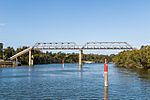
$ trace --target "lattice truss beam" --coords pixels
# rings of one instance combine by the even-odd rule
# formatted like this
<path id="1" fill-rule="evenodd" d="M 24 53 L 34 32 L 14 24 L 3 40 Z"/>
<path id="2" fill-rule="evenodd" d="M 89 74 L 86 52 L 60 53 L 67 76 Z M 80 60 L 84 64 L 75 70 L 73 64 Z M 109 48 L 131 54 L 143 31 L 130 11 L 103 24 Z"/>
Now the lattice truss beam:
<path id="1" fill-rule="evenodd" d="M 50 43 L 36 43 L 33 47 L 33 49 L 46 49 L 55 50 L 66 49 L 70 50 L 68 49 L 79 49 L 79 45 L 78 47 L 75 42 L 52 42 Z"/>
<path id="2" fill-rule="evenodd" d="M 65 50 L 71 50 L 86 49 L 121 49 L 125 50 L 128 49 L 133 49 L 131 45 L 130 45 L 126 42 L 88 42 L 84 45 L 82 46 L 77 45 L 75 42 L 52 42 L 50 43 L 36 43 L 33 47 L 33 49 L 36 49 L 45 50 L 43 49 L 48 50 L 46 49 L 53 50 L 62 50 L 60 49 Z"/>
<path id="3" fill-rule="evenodd" d="M 86 49 L 133 49 L 131 45 L 130 45 L 126 42 L 88 42 L 81 48 Z"/>

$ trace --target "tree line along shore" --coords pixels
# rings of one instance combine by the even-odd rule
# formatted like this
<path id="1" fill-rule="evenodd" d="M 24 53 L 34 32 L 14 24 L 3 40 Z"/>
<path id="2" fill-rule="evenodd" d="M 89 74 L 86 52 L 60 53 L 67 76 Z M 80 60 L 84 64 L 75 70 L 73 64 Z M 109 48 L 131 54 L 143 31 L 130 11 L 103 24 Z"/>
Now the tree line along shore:
<path id="1" fill-rule="evenodd" d="M 125 51 L 121 52 L 115 56 L 114 56 L 112 60 L 116 65 L 120 67 L 130 68 L 134 68 L 149 69 L 150 67 L 150 46 L 141 46 L 141 47 L 140 49 Z"/>
<path id="2" fill-rule="evenodd" d="M 59 52 L 55 53 L 49 52 L 48 51 L 44 52 L 37 50 L 32 50 L 32 52 L 34 59 L 34 64 L 46 64 L 57 63 L 61 63 L 63 59 L 65 63 L 78 63 L 79 59 L 79 54 L 77 53 L 69 53 Z M 105 58 L 106 58 L 110 61 L 112 61 L 112 57 L 115 55 L 109 55 L 111 56 L 106 55 L 90 54 L 84 54 L 82 60 L 85 61 L 89 61 L 97 63 L 103 63 Z M 19 52 L 29 47 L 24 46 L 20 48 L 17 48 L 16 51 L 13 47 L 9 47 L 5 48 L 3 54 L 1 52 L 0 57 L 1 58 L 3 58 L 5 60 L 9 60 L 10 57 Z M 28 63 L 29 54 L 27 53 L 17 58 L 19 62 L 23 65 L 27 65 Z"/>
<path id="3" fill-rule="evenodd" d="M 124 51 L 121 52 L 116 55 L 107 55 L 89 54 L 84 54 L 82 60 L 85 61 L 91 61 L 97 63 L 103 63 L 105 58 L 107 58 L 109 62 L 113 62 L 116 66 L 121 67 L 130 68 L 134 68 L 149 69 L 150 67 L 150 46 L 141 46 L 141 48 L 140 49 Z M 46 52 L 39 51 L 37 50 L 33 50 L 32 53 L 34 57 L 34 64 L 46 64 L 57 63 L 61 63 L 63 59 L 65 62 L 66 63 L 78 63 L 79 59 L 79 54 L 77 53 L 66 53 L 60 52 L 54 53 L 46 51 Z M 4 53 L 0 52 L 0 58 L 6 60 L 7 60 L 12 56 L 17 53 L 29 47 L 24 46 L 20 48 L 17 48 L 16 50 L 12 47 L 8 47 L 2 51 Z M 18 61 L 23 65 L 27 65 L 28 63 L 28 53 L 23 55 L 19 57 L 18 56 Z"/>

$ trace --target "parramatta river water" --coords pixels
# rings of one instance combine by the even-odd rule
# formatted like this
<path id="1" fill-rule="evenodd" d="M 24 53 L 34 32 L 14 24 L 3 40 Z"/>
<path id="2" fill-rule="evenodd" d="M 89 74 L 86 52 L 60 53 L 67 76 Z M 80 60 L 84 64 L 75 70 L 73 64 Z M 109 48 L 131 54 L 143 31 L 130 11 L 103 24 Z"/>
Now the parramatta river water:
<path id="1" fill-rule="evenodd" d="M 24 99 L 31 100 L 36 100 L 40 99 L 49 100 L 86 100 L 92 100 L 90 99 L 99 100 L 104 100 L 102 99 L 108 100 L 106 99 L 112 100 L 116 99 L 127 100 L 131 99 L 132 100 L 150 100 L 150 73 L 149 75 L 147 71 L 140 71 L 136 70 L 136 71 L 123 68 L 119 68 L 112 64 L 109 64 L 109 84 L 108 88 L 104 88 L 103 75 L 103 64 L 86 64 L 84 65 L 82 70 L 79 69 L 78 64 L 65 64 L 64 66 L 61 64 L 48 64 L 44 65 L 36 65 L 32 67 L 23 66 L 14 68 L 0 68 L 0 100 L 5 100 L 11 99 L 20 100 Z"/>

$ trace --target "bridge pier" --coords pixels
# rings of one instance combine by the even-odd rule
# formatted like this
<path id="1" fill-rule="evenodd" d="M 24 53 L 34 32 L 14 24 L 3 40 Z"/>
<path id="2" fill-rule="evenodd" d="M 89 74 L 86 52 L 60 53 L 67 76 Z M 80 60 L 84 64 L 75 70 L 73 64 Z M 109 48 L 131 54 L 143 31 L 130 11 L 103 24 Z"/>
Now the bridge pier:
<path id="1" fill-rule="evenodd" d="M 81 48 L 79 51 L 79 67 L 82 68 L 82 64 L 83 66 L 82 61 L 83 50 Z"/>
<path id="2" fill-rule="evenodd" d="M 32 52 L 33 51 L 29 50 L 29 66 L 33 66 L 33 59 Z"/>
<path id="3" fill-rule="evenodd" d="M 18 59 L 16 57 L 16 59 L 12 61 L 13 68 L 14 67 L 18 66 L 17 65 Z"/>
<path id="4" fill-rule="evenodd" d="M 32 54 L 31 59 L 31 63 L 33 67 L 34 61 L 34 56 Z"/>
<path id="5" fill-rule="evenodd" d="M 13 67 L 17 66 L 16 65 L 16 64 L 15 60 L 12 61 Z"/>
<path id="6" fill-rule="evenodd" d="M 15 65 L 16 66 L 18 66 L 18 58 L 16 58 Z"/>

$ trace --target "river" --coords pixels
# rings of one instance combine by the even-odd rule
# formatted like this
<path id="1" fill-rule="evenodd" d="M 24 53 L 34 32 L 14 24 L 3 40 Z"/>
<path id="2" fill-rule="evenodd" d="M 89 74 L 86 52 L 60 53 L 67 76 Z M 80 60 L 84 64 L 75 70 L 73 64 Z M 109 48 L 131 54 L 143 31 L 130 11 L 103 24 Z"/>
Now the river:
<path id="1" fill-rule="evenodd" d="M 14 99 L 16 100 L 29 99 L 35 100 L 39 99 L 52 100 L 77 100 L 86 99 L 90 100 L 92 99 L 97 100 L 106 99 L 104 100 L 111 99 L 121 99 L 125 100 L 132 99 L 145 100 L 150 99 L 150 73 L 149 75 L 146 71 L 140 72 L 142 71 L 136 71 L 123 68 L 119 68 L 112 64 L 109 64 L 109 84 L 108 88 L 104 88 L 103 64 L 84 64 L 83 69 L 79 69 L 78 64 L 65 64 L 64 66 L 61 64 L 46 64 L 44 65 L 35 65 L 32 67 L 24 66 L 13 68 L 0 68 L 0 99 Z"/>

